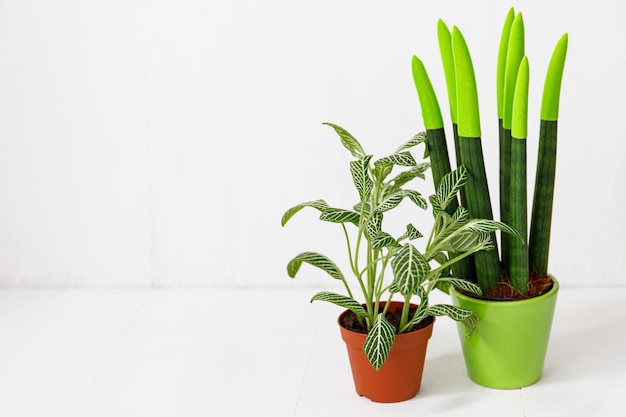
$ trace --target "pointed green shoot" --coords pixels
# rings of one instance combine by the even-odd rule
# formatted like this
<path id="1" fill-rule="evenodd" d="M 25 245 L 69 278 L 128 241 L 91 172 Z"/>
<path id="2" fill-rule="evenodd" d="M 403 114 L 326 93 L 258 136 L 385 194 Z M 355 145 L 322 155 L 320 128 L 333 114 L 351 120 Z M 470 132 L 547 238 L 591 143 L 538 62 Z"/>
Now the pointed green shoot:
<path id="1" fill-rule="evenodd" d="M 478 97 L 474 69 L 467 44 L 460 30 L 455 26 L 452 31 L 452 44 L 456 74 L 456 78 L 458 133 L 460 137 L 473 138 L 479 138 L 481 134 Z"/>
<path id="2" fill-rule="evenodd" d="M 561 84 L 568 43 L 568 35 L 566 32 L 560 39 L 555 48 L 549 65 L 544 86 L 541 113 L 541 120 L 556 121 L 558 118 Z"/>
<path id="3" fill-rule="evenodd" d="M 424 125 L 427 130 L 433 130 L 443 128 L 443 121 L 438 101 L 424 65 L 422 61 L 417 57 L 413 55 L 412 66 L 413 77 L 418 96 L 420 103 Z"/>
<path id="4" fill-rule="evenodd" d="M 503 27 L 500 41 L 497 66 L 497 96 L 498 118 L 502 119 L 503 111 L 503 107 L 504 85 L 507 54 L 511 28 L 515 15 L 514 8 L 511 8 L 507 14 Z"/>
<path id="5" fill-rule="evenodd" d="M 438 24 L 438 41 L 447 88 L 451 119 L 453 124 L 457 124 L 456 82 L 454 58 L 452 47 L 451 33 L 443 20 L 439 19 Z"/>
<path id="6" fill-rule="evenodd" d="M 567 50 L 568 36 L 566 32 L 561 38 L 555 47 L 546 77 L 544 88 L 539 139 L 539 148 L 530 232 L 529 255 L 529 267 L 532 273 L 541 276 L 548 276 L 548 261 L 554 191 L 557 143 L 557 130 L 560 92 L 563 69 Z"/>
<path id="7" fill-rule="evenodd" d="M 508 46 L 505 72 L 503 98 L 503 110 L 502 114 L 503 126 L 506 129 L 511 129 L 513 99 L 515 90 L 515 86 L 520 63 L 524 55 L 524 24 L 522 14 L 518 13 L 512 23 Z"/>

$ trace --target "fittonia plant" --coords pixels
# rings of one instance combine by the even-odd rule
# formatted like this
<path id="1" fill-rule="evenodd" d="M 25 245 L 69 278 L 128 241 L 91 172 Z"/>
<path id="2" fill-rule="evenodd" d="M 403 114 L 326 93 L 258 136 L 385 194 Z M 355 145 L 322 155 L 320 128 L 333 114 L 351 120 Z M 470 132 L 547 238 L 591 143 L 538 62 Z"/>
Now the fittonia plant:
<path id="1" fill-rule="evenodd" d="M 357 204 L 351 209 L 336 208 L 319 199 L 296 205 L 285 212 L 280 223 L 284 226 L 297 212 L 308 206 L 320 212 L 320 220 L 340 224 L 346 245 L 348 261 L 354 280 L 351 284 L 339 267 L 326 256 L 316 252 L 303 252 L 292 259 L 287 266 L 288 276 L 295 277 L 303 262 L 319 268 L 344 285 L 346 295 L 326 291 L 315 294 L 312 299 L 330 302 L 352 311 L 368 334 L 364 350 L 372 366 L 378 370 L 385 361 L 397 333 L 409 332 L 427 316 L 448 316 L 455 320 L 465 322 L 471 333 L 477 321 L 472 311 L 445 304 L 429 305 L 429 294 L 436 288 L 446 288 L 451 285 L 480 295 L 480 288 L 474 283 L 450 276 L 450 267 L 473 254 L 492 249 L 494 245 L 491 235 L 497 230 L 515 233 L 510 227 L 497 221 L 474 218 L 470 219 L 467 210 L 457 203 L 457 193 L 467 184 L 467 171 L 463 166 L 442 176 L 434 195 L 429 198 L 434 218 L 433 226 L 422 251 L 411 242 L 423 236 L 410 222 L 401 236 L 395 237 L 383 230 L 383 217 L 407 198 L 419 209 L 427 209 L 427 200 L 416 190 L 406 188 L 409 182 L 418 177 L 423 179 L 429 164 L 416 162 L 409 149 L 425 141 L 426 134 L 418 134 L 390 155 L 372 162 L 373 158 L 348 131 L 336 125 L 328 124 L 335 130 L 344 145 L 355 158 L 350 164 L 350 171 L 358 196 Z M 387 309 L 393 297 L 399 297 L 404 303 L 400 325 L 396 329 L 386 318 Z M 419 308 L 410 315 L 410 303 L 414 295 L 419 299 Z M 354 284 L 361 293 L 355 296 Z M 400 170 L 392 176 L 393 169 Z M 391 280 L 388 273 L 390 268 L 392 275 Z"/>
<path id="2" fill-rule="evenodd" d="M 555 174 L 558 112 L 562 77 L 569 36 L 565 33 L 556 44 L 547 72 L 543 93 L 539 139 L 539 150 L 529 239 L 520 240 L 501 234 L 501 260 L 497 248 L 475 254 L 473 263 L 455 268 L 454 275 L 477 282 L 485 293 L 490 291 L 505 277 L 522 295 L 527 293 L 530 276 L 544 277 L 548 275 L 548 259 Z M 528 237 L 527 211 L 526 152 L 529 76 L 529 62 L 524 52 L 524 25 L 522 15 L 511 8 L 507 14 L 500 41 L 496 86 L 497 91 L 500 158 L 500 205 L 501 221 L 511 226 L 524 237 Z M 473 64 L 467 44 L 460 30 L 454 26 L 451 32 L 441 19 L 438 24 L 438 39 L 447 88 L 457 161 L 468 169 L 468 183 L 460 198 L 467 207 L 471 217 L 492 219 L 493 215 L 482 150 L 478 97 Z M 417 57 L 413 57 L 413 73 L 422 111 L 435 180 L 451 170 L 445 139 L 444 126 L 439 105 L 424 65 Z"/>

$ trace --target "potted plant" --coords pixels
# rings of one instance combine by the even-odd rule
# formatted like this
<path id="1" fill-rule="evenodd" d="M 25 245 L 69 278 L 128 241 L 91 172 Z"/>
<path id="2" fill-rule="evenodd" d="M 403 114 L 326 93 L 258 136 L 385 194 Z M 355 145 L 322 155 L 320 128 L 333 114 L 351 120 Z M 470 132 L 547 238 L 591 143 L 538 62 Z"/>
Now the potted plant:
<path id="1" fill-rule="evenodd" d="M 477 282 L 484 294 L 480 297 L 452 289 L 451 294 L 454 305 L 474 310 L 480 318 L 480 326 L 472 337 L 461 339 L 469 377 L 480 384 L 496 388 L 517 388 L 532 384 L 540 378 L 546 353 L 559 284 L 548 272 L 548 256 L 554 185 L 559 101 L 568 37 L 565 33 L 556 45 L 548 69 L 543 91 L 538 147 L 539 151 L 529 234 L 527 220 L 526 148 L 529 80 L 529 63 L 524 51 L 524 27 L 522 15 L 510 8 L 502 32 L 498 57 L 497 87 L 500 159 L 500 220 L 519 232 L 525 239 L 512 239 L 503 233 L 500 243 L 500 257 L 497 248 L 477 253 L 464 269 L 453 267 L 453 275 Z M 464 36 L 455 26 L 451 33 L 441 19 L 438 25 L 438 39 L 446 80 L 457 162 L 464 165 L 468 172 L 468 184 L 461 198 L 472 217 L 493 219 L 482 150 L 478 98 L 472 61 Z M 434 177 L 445 175 L 450 169 L 443 123 L 438 102 L 424 65 L 417 57 L 413 57 L 413 73 L 427 134 L 427 145 L 430 151 Z"/>
<path id="2" fill-rule="evenodd" d="M 429 164 L 416 162 L 409 149 L 423 142 L 426 135 L 418 134 L 397 149 L 393 154 L 375 161 L 348 131 L 334 124 L 327 124 L 335 130 L 344 145 L 355 158 L 350 164 L 350 171 L 358 196 L 357 204 L 351 209 L 336 208 L 319 199 L 296 205 L 285 212 L 281 222 L 283 226 L 300 210 L 308 206 L 320 212 L 320 220 L 340 224 L 347 248 L 349 266 L 355 281 L 351 284 L 337 265 L 326 256 L 316 252 L 304 252 L 294 257 L 287 265 L 288 276 L 294 278 L 303 263 L 318 267 L 343 284 L 346 295 L 326 291 L 315 294 L 311 299 L 330 302 L 346 309 L 338 318 L 342 337 L 347 346 L 357 393 L 376 402 L 396 402 L 406 400 L 416 395 L 420 387 L 427 343 L 432 333 L 434 316 L 448 316 L 462 323 L 470 334 L 477 321 L 472 311 L 456 306 L 443 304 L 429 305 L 429 294 L 436 288 L 456 287 L 472 293 L 481 293 L 477 284 L 449 276 L 450 267 L 463 258 L 493 247 L 492 232 L 503 229 L 513 233 L 508 226 L 493 220 L 469 219 L 467 210 L 458 205 L 450 215 L 449 209 L 467 180 L 467 170 L 462 166 L 444 176 L 430 200 L 434 218 L 434 222 L 424 249 L 420 250 L 410 242 L 423 236 L 412 224 L 407 224 L 405 233 L 396 238 L 383 230 L 383 218 L 406 198 L 421 209 L 427 209 L 427 201 L 418 191 L 404 187 L 412 180 L 424 177 Z M 354 284 L 360 292 L 359 298 L 352 289 Z M 410 303 L 415 295 L 418 304 Z M 389 268 L 393 277 L 389 280 Z"/>

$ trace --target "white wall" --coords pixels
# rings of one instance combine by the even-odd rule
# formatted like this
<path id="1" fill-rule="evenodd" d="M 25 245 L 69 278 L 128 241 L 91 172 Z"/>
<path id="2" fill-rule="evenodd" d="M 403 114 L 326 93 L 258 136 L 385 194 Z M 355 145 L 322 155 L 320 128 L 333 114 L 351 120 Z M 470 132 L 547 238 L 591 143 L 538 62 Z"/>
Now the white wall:
<path id="1" fill-rule="evenodd" d="M 470 46 L 478 78 L 483 134 L 493 199 L 497 197 L 495 94 L 495 62 L 499 34 L 508 5 L 499 1 L 391 2 L 318 0 L 305 2 L 283 0 L 69 1 L 16 0 L 0 2 L 0 286 L 293 286 L 285 274 L 285 262 L 302 250 L 320 250 L 336 258 L 343 254 L 338 226 L 320 223 L 313 212 L 303 213 L 283 230 L 278 223 L 284 210 L 295 203 L 321 197 L 340 207 L 353 203 L 347 167 L 349 156 L 323 121 L 338 122 L 357 136 L 369 151 L 381 156 L 423 128 L 410 71 L 410 57 L 417 53 L 428 67 L 446 115 L 445 93 L 436 40 L 436 19 L 460 26 Z M 552 47 L 562 32 L 569 31 L 570 43 L 562 95 L 559 156 L 551 267 L 564 286 L 625 284 L 626 261 L 626 207 L 623 115 L 626 84 L 623 80 L 626 6 L 620 0 L 595 2 L 529 1 L 512 4 L 524 13 L 531 70 L 531 134 L 536 133 L 540 92 Z M 299 285 L 325 285 L 327 279 L 311 269 L 303 270 Z M 429 220 L 409 207 L 403 213 Z M 430 182 L 424 183 L 424 193 L 430 192 Z"/>

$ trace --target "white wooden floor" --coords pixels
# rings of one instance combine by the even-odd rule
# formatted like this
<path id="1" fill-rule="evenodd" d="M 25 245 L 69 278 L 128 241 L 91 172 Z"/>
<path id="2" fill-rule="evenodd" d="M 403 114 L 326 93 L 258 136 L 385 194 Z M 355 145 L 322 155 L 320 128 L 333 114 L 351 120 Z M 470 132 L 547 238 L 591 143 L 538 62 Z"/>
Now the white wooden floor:
<path id="1" fill-rule="evenodd" d="M 345 351 L 335 321 L 340 309 L 323 303 L 308 304 L 313 289 L 272 290 L 198 289 L 173 290 L 0 290 L 0 417 L 108 416 L 123 417 L 194 416 L 448 416 L 626 416 L 623 400 L 626 384 L 626 288 L 564 289 L 560 293 L 543 380 L 533 386 L 521 390 L 499 391 L 476 386 L 466 376 L 455 327 L 450 320 L 438 319 L 430 344 L 421 391 L 415 399 L 399 404 L 376 404 L 355 395 Z"/>

